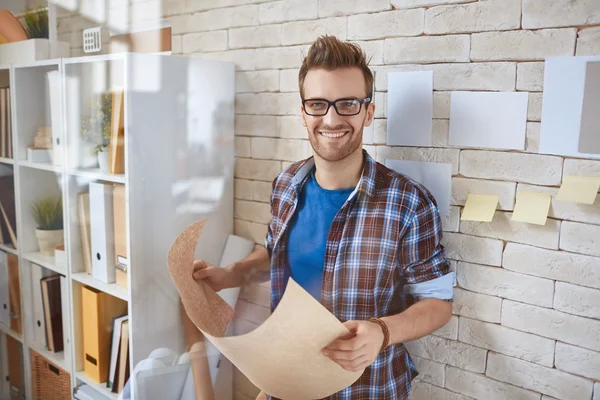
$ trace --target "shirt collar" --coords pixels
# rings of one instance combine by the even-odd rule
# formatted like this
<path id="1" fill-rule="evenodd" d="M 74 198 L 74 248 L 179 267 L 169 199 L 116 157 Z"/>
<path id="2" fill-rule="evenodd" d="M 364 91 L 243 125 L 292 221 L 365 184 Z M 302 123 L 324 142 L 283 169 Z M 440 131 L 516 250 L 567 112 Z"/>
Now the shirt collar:
<path id="1" fill-rule="evenodd" d="M 361 175 L 361 177 L 354 192 L 362 193 L 370 197 L 374 195 L 376 176 L 376 161 L 371 157 L 367 151 L 363 149 L 364 161 L 363 169 Z M 314 166 L 314 157 L 310 157 L 306 161 L 298 170 L 291 181 L 291 185 L 298 191 L 305 181 L 306 178 Z"/>

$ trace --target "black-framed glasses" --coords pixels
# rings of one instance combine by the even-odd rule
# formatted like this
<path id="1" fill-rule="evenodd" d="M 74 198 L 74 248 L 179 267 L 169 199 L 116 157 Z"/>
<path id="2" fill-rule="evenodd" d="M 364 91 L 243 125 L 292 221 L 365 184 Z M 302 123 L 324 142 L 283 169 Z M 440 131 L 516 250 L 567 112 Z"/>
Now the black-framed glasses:
<path id="1" fill-rule="evenodd" d="M 368 97 L 363 99 L 349 98 L 340 99 L 333 101 L 329 101 L 325 99 L 302 99 L 302 103 L 305 113 L 311 116 L 323 116 L 327 114 L 332 105 L 340 117 L 341 116 L 352 116 L 360 113 L 363 103 L 368 104 L 372 99 Z"/>

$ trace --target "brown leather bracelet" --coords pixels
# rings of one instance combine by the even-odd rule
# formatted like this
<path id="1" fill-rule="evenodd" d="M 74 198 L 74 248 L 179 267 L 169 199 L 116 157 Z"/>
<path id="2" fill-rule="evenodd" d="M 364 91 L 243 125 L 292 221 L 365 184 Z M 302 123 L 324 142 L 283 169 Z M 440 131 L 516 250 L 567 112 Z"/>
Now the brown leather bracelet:
<path id="1" fill-rule="evenodd" d="M 378 324 L 381 328 L 384 335 L 384 338 L 382 346 L 380 350 L 381 351 L 385 350 L 389 344 L 390 335 L 389 334 L 389 330 L 386 323 L 382 320 L 379 318 L 374 317 L 369 319 L 369 322 L 372 322 Z"/>

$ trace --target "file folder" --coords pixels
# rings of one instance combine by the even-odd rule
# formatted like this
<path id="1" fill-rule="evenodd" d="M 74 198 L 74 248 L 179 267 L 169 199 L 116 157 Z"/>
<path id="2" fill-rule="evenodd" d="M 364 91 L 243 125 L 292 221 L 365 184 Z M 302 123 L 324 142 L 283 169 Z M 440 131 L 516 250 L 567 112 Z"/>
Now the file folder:
<path id="1" fill-rule="evenodd" d="M 3 252 L 0 252 L 0 321 L 4 326 L 9 327 L 10 325 L 10 305 L 9 290 L 8 267 L 8 260 L 7 253 Z"/>
<path id="2" fill-rule="evenodd" d="M 116 283 L 116 278 L 114 244 L 113 184 L 109 184 L 94 182 L 89 184 L 90 210 L 91 241 L 92 253 L 92 274 L 94 278 L 105 283 Z"/>
<path id="3" fill-rule="evenodd" d="M 126 222 L 126 200 L 125 185 L 121 184 L 115 184 L 113 194 L 114 230 L 114 243 L 115 257 L 114 262 L 116 266 L 116 283 L 123 287 L 127 287 L 127 271 L 122 267 L 126 267 L 127 263 L 127 245 Z M 121 268 L 119 268 L 119 264 L 121 264 Z"/>
<path id="4" fill-rule="evenodd" d="M 61 299 L 62 319 L 63 336 L 64 346 L 64 359 L 66 360 L 66 364 L 67 370 L 70 370 L 71 358 L 71 350 L 70 321 L 69 302 L 68 281 L 65 276 L 61 275 L 60 280 Z"/>
<path id="5" fill-rule="evenodd" d="M 7 254 L 8 274 L 9 296 L 10 328 L 14 331 L 20 334 L 22 333 L 22 324 L 21 301 L 19 270 L 18 257 L 13 254 Z"/>
<path id="6" fill-rule="evenodd" d="M 127 313 L 127 302 L 90 287 L 82 286 L 82 307 L 83 353 L 84 370 L 88 377 L 98 383 L 103 383 L 107 381 L 110 356 L 110 351 L 112 327 L 112 321 L 116 317 Z"/>
<path id="7" fill-rule="evenodd" d="M 45 320 L 41 286 L 41 280 L 49 274 L 46 269 L 36 264 L 31 263 L 32 293 L 34 328 L 34 341 L 38 346 L 45 347 L 47 346 L 46 337 L 46 325 Z"/>
<path id="8" fill-rule="evenodd" d="M 15 400 L 22 399 L 24 394 L 23 379 L 23 361 L 22 352 L 23 352 L 21 344 L 16 340 L 10 336 L 6 336 L 6 350 L 8 357 L 8 381 L 10 386 L 11 396 L 10 398 Z"/>

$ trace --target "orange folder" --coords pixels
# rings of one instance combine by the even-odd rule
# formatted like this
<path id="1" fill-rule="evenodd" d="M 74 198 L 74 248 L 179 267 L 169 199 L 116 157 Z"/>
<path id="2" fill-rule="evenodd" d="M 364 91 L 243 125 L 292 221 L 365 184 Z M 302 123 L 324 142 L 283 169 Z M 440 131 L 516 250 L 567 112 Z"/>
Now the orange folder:
<path id="1" fill-rule="evenodd" d="M 83 337 L 83 346 L 84 370 L 88 377 L 98 383 L 102 383 L 107 381 L 110 356 L 111 335 L 113 318 L 127 313 L 127 302 L 90 287 L 82 286 L 82 293 Z"/>

